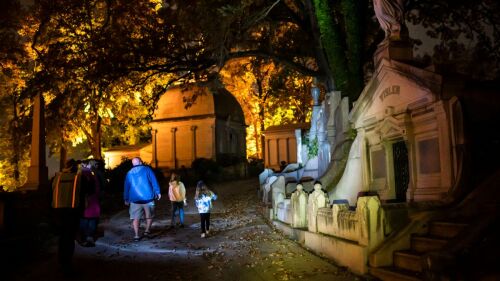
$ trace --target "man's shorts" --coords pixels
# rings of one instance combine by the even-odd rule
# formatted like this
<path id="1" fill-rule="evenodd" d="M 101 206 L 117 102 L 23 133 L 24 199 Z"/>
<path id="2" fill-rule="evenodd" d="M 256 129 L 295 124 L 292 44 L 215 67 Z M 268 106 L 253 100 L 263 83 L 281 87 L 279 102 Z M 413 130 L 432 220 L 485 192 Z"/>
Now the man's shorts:
<path id="1" fill-rule="evenodd" d="M 140 219 L 144 216 L 145 219 L 152 219 L 154 216 L 154 212 L 155 206 L 154 201 L 151 201 L 151 202 L 143 204 L 134 203 L 130 203 L 129 213 L 130 215 L 130 219 Z"/>

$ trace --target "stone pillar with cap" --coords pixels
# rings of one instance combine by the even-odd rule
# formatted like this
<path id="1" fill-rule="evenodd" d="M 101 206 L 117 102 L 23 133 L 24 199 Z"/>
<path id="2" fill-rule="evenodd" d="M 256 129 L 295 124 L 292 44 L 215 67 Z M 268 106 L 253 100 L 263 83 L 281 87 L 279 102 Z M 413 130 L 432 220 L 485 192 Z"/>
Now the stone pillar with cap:
<path id="1" fill-rule="evenodd" d="M 378 46 L 374 56 L 374 62 L 376 67 L 378 66 L 382 59 L 386 59 L 400 61 L 410 61 L 413 57 L 413 46 L 409 37 L 407 28 L 405 24 L 404 13 L 404 5 L 405 0 L 374 0 L 374 11 L 381 27 L 385 33 L 385 38 Z"/>
<path id="2" fill-rule="evenodd" d="M 42 186 L 48 185 L 48 169 L 46 165 L 45 140 L 45 132 L 44 99 L 42 94 L 38 93 L 34 98 L 32 131 L 31 152 L 30 156 L 31 160 L 28 170 L 27 181 L 25 185 L 20 188 L 20 191 L 37 190 Z"/>

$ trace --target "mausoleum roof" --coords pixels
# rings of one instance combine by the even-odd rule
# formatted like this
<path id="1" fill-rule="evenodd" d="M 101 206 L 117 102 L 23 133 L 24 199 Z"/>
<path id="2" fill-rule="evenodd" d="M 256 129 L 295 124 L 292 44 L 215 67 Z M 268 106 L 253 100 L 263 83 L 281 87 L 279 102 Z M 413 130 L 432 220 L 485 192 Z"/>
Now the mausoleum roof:
<path id="1" fill-rule="evenodd" d="M 158 107 L 154 115 L 153 122 L 169 121 L 186 119 L 214 117 L 226 120 L 229 116 L 232 121 L 240 122 L 244 124 L 244 116 L 241 107 L 235 98 L 226 89 L 209 90 L 208 88 L 195 86 L 189 86 L 189 88 L 177 87 L 170 88 L 160 99 L 158 103 Z"/>
<path id="2" fill-rule="evenodd" d="M 294 124 L 290 124 L 278 125 L 270 126 L 265 129 L 265 133 L 268 132 L 287 131 L 298 129 L 309 129 L 310 127 L 310 123 L 298 123 Z"/>

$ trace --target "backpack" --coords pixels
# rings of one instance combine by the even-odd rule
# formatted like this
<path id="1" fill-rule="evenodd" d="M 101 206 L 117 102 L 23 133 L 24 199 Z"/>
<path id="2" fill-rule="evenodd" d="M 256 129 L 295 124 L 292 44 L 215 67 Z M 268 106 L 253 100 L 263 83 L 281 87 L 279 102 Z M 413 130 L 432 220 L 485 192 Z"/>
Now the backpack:
<path id="1" fill-rule="evenodd" d="M 52 208 L 76 208 L 80 206 L 81 173 L 59 172 L 61 173 L 57 173 L 52 183 Z"/>

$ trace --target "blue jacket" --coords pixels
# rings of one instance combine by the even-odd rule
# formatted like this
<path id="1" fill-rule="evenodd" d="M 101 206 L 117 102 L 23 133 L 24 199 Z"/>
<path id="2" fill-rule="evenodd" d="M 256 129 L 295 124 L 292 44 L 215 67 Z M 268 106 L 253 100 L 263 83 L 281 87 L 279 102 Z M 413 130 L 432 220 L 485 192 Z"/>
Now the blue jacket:
<path id="1" fill-rule="evenodd" d="M 212 201 L 217 199 L 217 195 L 214 193 L 210 191 L 209 194 L 203 194 L 197 198 L 195 198 L 195 202 L 196 206 L 198 209 L 199 213 L 209 213 L 212 208 Z"/>
<path id="2" fill-rule="evenodd" d="M 124 191 L 124 202 L 140 203 L 144 203 L 149 202 L 154 200 L 160 192 L 159 185 L 152 169 L 149 166 L 139 165 L 133 167 L 126 175 Z"/>

